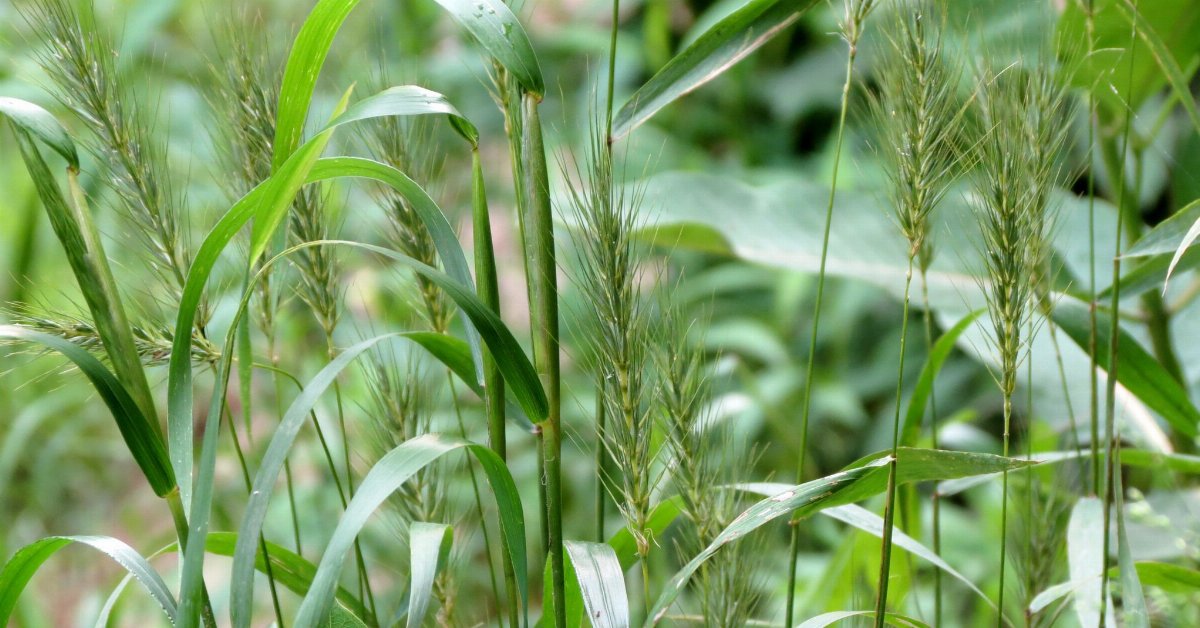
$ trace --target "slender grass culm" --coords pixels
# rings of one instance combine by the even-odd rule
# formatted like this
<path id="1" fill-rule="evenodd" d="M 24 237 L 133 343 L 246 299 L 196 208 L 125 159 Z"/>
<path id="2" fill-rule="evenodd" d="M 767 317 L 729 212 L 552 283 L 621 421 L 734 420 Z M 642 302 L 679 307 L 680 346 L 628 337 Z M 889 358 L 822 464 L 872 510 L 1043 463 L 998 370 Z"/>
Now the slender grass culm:
<path id="1" fill-rule="evenodd" d="M 976 144 L 979 167 L 973 182 L 976 212 L 980 223 L 986 279 L 982 285 L 991 322 L 990 342 L 999 361 L 993 376 L 1003 396 L 1003 456 L 1009 456 L 1013 403 L 1019 368 L 1029 336 L 1024 330 L 1038 313 L 1035 279 L 1042 271 L 1049 218 L 1049 192 L 1059 180 L 1057 157 L 1065 139 L 1065 96 L 1057 75 L 1045 66 L 1016 63 L 992 77 L 978 105 L 983 135 Z M 1004 624 L 1005 563 L 1007 559 L 1008 472 L 1002 473 L 1002 490 L 998 612 L 997 625 Z"/>
<path id="2" fill-rule="evenodd" d="M 847 59 L 835 139 L 830 189 L 825 216 L 817 284 L 803 386 L 799 449 L 797 454 L 796 479 L 797 483 L 803 482 L 808 446 L 808 433 L 811 405 L 811 396 L 818 336 L 824 290 L 829 244 L 847 114 L 854 77 L 854 70 L 859 44 L 867 18 L 875 5 L 875 0 L 844 0 L 844 15 L 840 24 L 842 37 L 847 45 Z M 785 613 L 785 626 L 793 625 L 795 598 L 796 576 L 800 547 L 799 527 L 792 521 Z"/>
<path id="3" fill-rule="evenodd" d="M 889 197 L 894 219 L 908 244 L 893 431 L 892 452 L 885 501 L 879 589 L 874 618 L 876 627 L 885 622 L 896 505 L 896 483 L 905 356 L 910 306 L 910 291 L 914 267 L 919 261 L 923 283 L 932 253 L 929 217 L 943 197 L 954 175 L 959 153 L 954 144 L 960 133 L 961 117 L 956 109 L 955 91 L 959 81 L 954 69 L 943 60 L 934 9 L 930 3 L 914 0 L 899 3 L 895 7 L 887 38 L 886 53 L 879 71 L 880 80 L 879 95 L 873 102 L 874 120 L 879 135 L 879 148 L 889 181 Z"/>

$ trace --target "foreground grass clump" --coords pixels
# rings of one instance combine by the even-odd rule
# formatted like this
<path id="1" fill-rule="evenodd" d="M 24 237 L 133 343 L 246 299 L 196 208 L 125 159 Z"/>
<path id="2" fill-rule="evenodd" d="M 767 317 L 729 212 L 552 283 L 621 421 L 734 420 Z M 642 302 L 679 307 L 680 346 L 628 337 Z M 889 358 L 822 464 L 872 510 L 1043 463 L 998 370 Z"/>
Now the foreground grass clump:
<path id="1" fill-rule="evenodd" d="M 0 379 L 1 620 L 12 625 L 546 626 L 1191 625 L 1196 616 L 1197 548 L 1191 522 L 1200 418 L 1186 340 L 1197 333 L 1197 188 L 1188 177 L 1200 131 L 1192 82 L 1200 14 L 1123 0 L 981 6 L 915 0 L 639 6 L 614 2 L 519 7 L 495 1 L 366 4 L 321 0 L 295 10 L 257 2 L 236 10 L 179 3 L 118 13 L 84 0 L 39 0 L 1 9 L 0 114 L 4 121 L 0 248 L 6 257 Z M 925 342 L 912 342 L 909 325 L 920 316 Z"/>

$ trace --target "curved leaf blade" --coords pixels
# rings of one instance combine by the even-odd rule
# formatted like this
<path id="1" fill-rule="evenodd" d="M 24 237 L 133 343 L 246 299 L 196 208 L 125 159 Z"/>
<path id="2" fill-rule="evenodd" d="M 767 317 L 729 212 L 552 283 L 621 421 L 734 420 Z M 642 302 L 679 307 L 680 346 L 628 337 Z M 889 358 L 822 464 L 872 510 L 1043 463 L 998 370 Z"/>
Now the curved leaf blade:
<path id="1" fill-rule="evenodd" d="M 79 160 L 76 146 L 67 131 L 51 113 L 38 105 L 24 100 L 7 97 L 0 97 L 0 113 L 9 119 L 11 123 L 42 141 L 65 159 L 73 169 L 79 169 Z"/>
<path id="2" fill-rule="evenodd" d="M 686 49 L 672 59 L 632 96 L 617 113 L 613 122 L 613 139 L 621 138 L 642 124 L 664 107 L 715 78 L 764 44 L 781 31 L 794 23 L 815 4 L 817 0 L 752 0 L 713 26 Z"/>
<path id="3" fill-rule="evenodd" d="M 449 452 L 463 448 L 476 457 L 484 471 L 498 503 L 502 533 L 508 543 L 509 559 L 512 563 L 523 603 L 527 603 L 527 572 L 524 523 L 520 499 L 513 481 L 502 459 L 486 447 L 460 439 L 434 434 L 429 434 L 402 443 L 378 461 L 367 474 L 330 539 L 309 592 L 302 602 L 295 621 L 297 626 L 314 626 L 325 617 L 346 556 L 353 542 L 373 512 L 396 490 L 421 469 Z"/>
<path id="4" fill-rule="evenodd" d="M 388 88 L 347 108 L 330 126 L 385 116 L 406 116 L 443 114 L 447 116 L 453 128 L 474 147 L 478 144 L 479 136 L 476 127 L 453 106 L 443 94 L 415 85 L 403 85 Z"/>
<path id="5" fill-rule="evenodd" d="M 517 18 L 507 6 L 498 0 L 436 0 L 451 16 L 459 24 L 471 34 L 482 47 L 514 76 L 525 91 L 540 98 L 544 91 L 544 83 L 539 63 L 527 34 Z"/>
<path id="6" fill-rule="evenodd" d="M 136 579 L 155 600 L 172 623 L 176 621 L 177 611 L 175 600 L 159 575 L 137 551 L 118 539 L 102 536 L 54 536 L 41 539 L 22 548 L 8 561 L 0 572 L 0 624 L 7 625 L 18 598 L 30 580 L 41 566 L 59 550 L 74 543 L 85 545 L 103 553 L 117 563 Z"/>
<path id="7" fill-rule="evenodd" d="M 900 441 L 903 446 L 914 446 L 918 438 L 928 402 L 937 376 L 946 360 L 953 350 L 959 337 L 987 310 L 978 309 L 964 317 L 951 328 L 945 331 L 934 344 L 926 363 L 923 367 L 907 408 Z"/>
<path id="8" fill-rule="evenodd" d="M 797 628 L 824 628 L 844 620 L 856 617 L 875 617 L 876 611 L 836 611 L 823 614 L 809 619 L 798 625 Z M 899 628 L 929 628 L 927 624 L 916 619 L 894 613 L 885 613 L 884 623 Z"/>

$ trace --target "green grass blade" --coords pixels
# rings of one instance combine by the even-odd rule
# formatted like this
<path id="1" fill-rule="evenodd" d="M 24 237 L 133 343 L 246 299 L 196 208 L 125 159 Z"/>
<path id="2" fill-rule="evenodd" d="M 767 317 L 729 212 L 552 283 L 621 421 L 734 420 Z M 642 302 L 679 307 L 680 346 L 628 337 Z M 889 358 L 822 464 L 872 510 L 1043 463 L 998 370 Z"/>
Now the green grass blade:
<path id="1" fill-rule="evenodd" d="M 176 485 L 163 439 L 145 428 L 147 421 L 124 387 L 101 362 L 85 350 L 62 338 L 10 325 L 1 325 L 0 338 L 9 338 L 40 344 L 65 356 L 88 378 L 105 404 L 111 412 L 127 448 L 157 495 L 162 496 L 175 489 Z"/>
<path id="2" fill-rule="evenodd" d="M 397 169 L 387 164 L 357 157 L 331 157 L 319 160 L 314 166 L 309 177 L 309 182 L 342 177 L 354 177 L 374 180 L 390 186 L 406 200 L 423 223 L 432 239 L 440 260 L 447 273 L 467 289 L 474 291 L 475 285 L 466 256 L 453 228 L 440 207 L 416 182 Z M 357 112 L 356 116 L 376 112 L 380 115 L 404 115 L 399 112 L 415 110 L 403 102 L 376 101 L 369 109 Z M 477 373 L 483 373 L 482 351 L 478 332 L 469 319 L 465 321 L 468 340 Z M 354 111 L 353 107 L 335 122 L 340 124 L 362 118 L 345 119 Z"/>
<path id="3" fill-rule="evenodd" d="M 78 170 L 79 160 L 76 146 L 66 130 L 51 113 L 34 103 L 9 97 L 0 97 L 0 115 L 7 117 L 16 126 L 40 140 L 61 155 L 73 169 Z"/>
<path id="4" fill-rule="evenodd" d="M 414 522 L 410 528 L 410 576 L 407 627 L 412 628 L 419 628 L 423 623 L 431 598 L 435 578 L 446 562 L 453 542 L 453 532 L 451 527 L 445 524 L 421 522 Z"/>
<path id="5" fill-rule="evenodd" d="M 642 124 L 665 106 L 712 80 L 760 47 L 781 31 L 797 21 L 806 11 L 816 4 L 816 0 L 751 0 L 710 28 L 686 49 L 673 58 L 631 97 L 615 116 L 612 131 L 614 139 L 624 136 Z"/>
<path id="6" fill-rule="evenodd" d="M 613 548 L 606 543 L 597 543 L 566 540 L 563 546 L 571 563 L 589 621 L 594 628 L 625 628 L 630 625 L 628 601 L 624 579 L 624 571 Z"/>
<path id="7" fill-rule="evenodd" d="M 958 339 L 986 310 L 979 309 L 966 316 L 942 335 L 934 345 L 922 370 L 915 388 L 910 398 L 906 412 L 900 442 L 901 446 L 913 446 L 917 442 L 928 402 L 937 376 L 946 360 L 954 348 Z"/>
<path id="8" fill-rule="evenodd" d="M 59 550 L 74 543 L 86 545 L 105 554 L 135 578 L 155 600 L 163 610 L 170 622 L 174 623 L 177 615 L 176 603 L 166 585 L 158 574 L 138 552 L 120 540 L 111 537 L 97 536 L 53 536 L 41 539 L 20 549 L 0 570 L 0 624 L 7 625 L 20 595 L 31 578 L 44 563 Z"/>
<path id="9" fill-rule="evenodd" d="M 1125 512 L 1122 481 L 1119 473 L 1114 474 L 1116 500 L 1114 507 L 1117 526 L 1118 548 L 1118 559 L 1121 587 L 1123 625 L 1129 628 L 1150 628 L 1149 615 L 1143 590 L 1130 548 L 1125 521 Z"/>
<path id="10" fill-rule="evenodd" d="M 320 0 L 309 14 L 295 39 L 287 61 L 280 90 L 273 147 L 273 167 L 278 171 L 300 145 L 316 82 L 335 36 L 349 14 L 358 4 L 358 0 Z"/>
<path id="11" fill-rule="evenodd" d="M 753 505 L 737 517 L 714 541 L 673 576 L 649 612 L 645 625 L 649 626 L 660 620 L 696 570 L 719 549 L 779 517 L 790 514 L 794 518 L 808 516 L 824 509 L 851 503 L 882 493 L 886 489 L 890 452 L 880 452 L 857 461 L 841 472 L 797 486 L 786 486 L 784 491 Z M 1026 461 L 990 455 L 926 449 L 898 448 L 896 485 L 910 483 L 951 479 L 1020 468 L 1034 464 Z"/>
<path id="12" fill-rule="evenodd" d="M 1175 95 L 1185 110 L 1197 133 L 1200 133 L 1200 114 L 1190 88 L 1188 79 L 1169 48 L 1152 26 L 1129 0 L 1116 0 L 1114 4 L 1135 29 L 1139 37 L 1144 41 Z"/>
<path id="13" fill-rule="evenodd" d="M 1138 239 L 1131 248 L 1123 253 L 1123 258 L 1131 258 L 1164 255 L 1176 252 L 1180 247 L 1190 229 L 1200 218 L 1200 199 L 1196 199 L 1177 210 L 1173 215 L 1162 222 Z M 1121 292 L 1125 294 L 1124 285 Z"/>
<path id="14" fill-rule="evenodd" d="M 1177 565 L 1167 563 L 1148 561 L 1138 561 L 1134 566 L 1140 579 L 1145 585 L 1155 587 L 1170 593 L 1193 594 L 1200 590 L 1200 571 Z"/>
<path id="15" fill-rule="evenodd" d="M 343 124 L 356 121 L 387 116 L 407 116 L 445 114 L 455 130 L 474 147 L 478 144 L 479 134 L 475 126 L 465 117 L 441 94 L 416 85 L 404 85 L 388 88 L 349 107 L 334 124 Z"/>
<path id="16" fill-rule="evenodd" d="M 1143 403 L 1163 417 L 1176 432 L 1191 439 L 1196 437 L 1200 428 L 1200 413 L 1191 402 L 1186 392 L 1155 358 L 1148 353 L 1137 341 L 1122 330 L 1117 340 L 1121 367 L 1118 371 L 1117 380 Z M 1056 305 L 1053 315 L 1056 325 L 1086 352 L 1089 346 L 1090 322 L 1087 305 L 1065 296 Z M 1111 313 L 1100 309 L 1096 314 L 1098 322 L 1096 331 L 1096 347 L 1109 347 Z M 1107 370 L 1109 362 L 1108 350 L 1103 350 L 1095 356 L 1097 367 Z"/>
<path id="17" fill-rule="evenodd" d="M 524 90 L 539 97 L 544 93 L 544 84 L 539 63 L 527 33 L 507 5 L 497 0 L 436 0 L 485 50 L 514 76 Z"/>
<path id="18" fill-rule="evenodd" d="M 1196 241 L 1200 236 L 1200 217 L 1192 225 L 1184 236 L 1179 246 L 1175 252 L 1169 265 L 1167 271 L 1163 284 L 1163 293 L 1165 295 L 1170 277 L 1187 251 Z"/>
<path id="19" fill-rule="evenodd" d="M 29 132 L 17 126 L 14 130 L 21 155 L 90 312 L 98 334 L 112 364 L 114 374 L 138 406 L 145 421 L 141 428 L 161 439 L 162 429 L 156 418 L 156 409 L 123 305 L 96 227 L 77 179 L 78 171 L 69 167 L 67 174 L 70 203 L 66 200 Z"/>
<path id="20" fill-rule="evenodd" d="M 324 621 L 344 561 L 353 541 L 374 511 L 397 489 L 421 469 L 450 452 L 463 448 L 476 457 L 487 476 L 498 505 L 502 532 L 507 540 L 510 560 L 514 567 L 523 603 L 528 603 L 525 531 L 521 502 L 514 483 L 503 461 L 487 447 L 456 438 L 433 434 L 429 434 L 404 442 L 379 460 L 364 479 L 330 539 L 309 592 L 301 604 L 295 623 L 299 628 L 309 628 Z"/>
<path id="21" fill-rule="evenodd" d="M 259 546 L 257 541 L 266 517 L 267 507 L 280 473 L 297 435 L 320 397 L 333 383 L 341 372 L 364 352 L 385 340 L 407 338 L 429 349 L 436 356 L 446 345 L 439 340 L 440 335 L 429 332 L 407 332 L 381 335 L 361 342 L 342 351 L 307 384 L 285 413 L 278 425 L 259 466 L 238 532 L 239 542 L 235 552 L 231 580 L 230 612 L 232 624 L 239 627 L 250 625 L 254 586 L 253 561 Z M 472 372 L 466 381 L 474 380 Z M 448 366 L 455 367 L 453 358 Z"/>
<path id="22" fill-rule="evenodd" d="M 1071 583 L 1076 583 L 1071 589 L 1074 597 L 1073 606 L 1077 618 L 1082 626 L 1097 626 L 1100 621 L 1101 576 L 1105 570 L 1105 557 L 1096 549 L 1102 546 L 1103 524 L 1103 501 L 1094 497 L 1082 497 L 1072 510 L 1068 524 L 1067 537 L 1068 569 Z M 1109 617 L 1106 625 L 1117 626 L 1113 619 Z"/>

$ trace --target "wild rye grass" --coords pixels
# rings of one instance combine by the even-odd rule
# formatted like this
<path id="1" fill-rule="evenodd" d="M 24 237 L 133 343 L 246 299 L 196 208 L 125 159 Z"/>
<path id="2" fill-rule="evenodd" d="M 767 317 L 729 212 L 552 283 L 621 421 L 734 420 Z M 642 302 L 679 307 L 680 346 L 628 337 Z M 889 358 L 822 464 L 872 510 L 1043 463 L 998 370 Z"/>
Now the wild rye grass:
<path id="1" fill-rule="evenodd" d="M 441 3 L 487 56 L 503 131 L 468 121 L 445 97 L 429 91 L 348 93 L 335 112 L 360 121 L 350 142 L 331 141 L 336 127 L 308 115 L 316 74 L 350 4 L 323 0 L 299 35 L 284 72 L 273 51 L 260 50 L 238 24 L 213 69 L 219 183 L 237 203 L 198 248 L 183 226 L 210 219 L 191 215 L 154 131 L 113 70 L 111 48 L 90 16 L 47 0 L 28 15 L 49 46 L 50 77 L 92 153 L 81 165 L 112 181 L 113 190 L 84 192 L 76 164 L 48 113 L 0 101 L 84 297 L 87 316 L 20 308 L 0 333 L 9 342 L 38 342 L 66 353 L 100 393 L 152 487 L 169 502 L 183 559 L 178 601 L 136 549 L 100 541 L 184 625 L 215 625 L 226 596 L 207 598 L 215 563 L 203 564 L 206 552 L 233 554 L 229 617 L 239 627 L 255 620 L 255 551 L 259 551 L 277 624 L 527 625 L 531 607 L 549 625 L 623 626 L 644 616 L 645 624 L 761 625 L 815 614 L 812 625 L 827 625 L 835 608 L 874 623 L 948 622 L 969 606 L 990 620 L 989 601 L 961 601 L 965 577 L 941 560 L 940 485 L 928 501 L 908 485 L 1000 474 L 1001 505 L 998 564 L 984 563 L 978 589 L 999 586 L 997 623 L 1005 623 L 1007 582 L 1017 572 L 1029 625 L 1084 611 L 1078 595 L 1034 613 L 1031 601 L 1063 588 L 1063 515 L 1076 487 L 1041 481 L 1057 467 L 1025 467 L 1045 437 L 1035 430 L 1032 386 L 1023 411 L 1015 411 L 1021 366 L 1032 384 L 1033 344 L 1056 331 L 1059 302 L 1077 298 L 1057 280 L 1052 217 L 1067 155 L 1070 96 L 1048 57 L 988 67 L 965 104 L 939 8 L 917 2 L 892 4 L 875 16 L 873 2 L 850 0 L 838 9 L 848 55 L 837 118 L 807 366 L 786 372 L 801 394 L 781 422 L 800 431 L 801 449 L 786 453 L 802 481 L 847 438 L 813 401 L 824 290 L 833 219 L 845 191 L 838 172 L 861 71 L 854 65 L 868 24 L 885 53 L 869 71 L 875 112 L 867 129 L 886 176 L 888 206 L 904 246 L 899 365 L 885 364 L 891 444 L 876 455 L 857 444 L 842 470 L 799 485 L 775 484 L 763 461 L 780 450 L 730 407 L 779 383 L 755 377 L 753 359 L 705 341 L 709 320 L 681 294 L 691 237 L 654 224 L 659 208 L 645 204 L 643 181 L 627 181 L 612 144 L 663 104 L 616 106 L 618 32 L 625 12 L 613 2 L 603 114 L 593 118 L 583 146 L 562 153 L 565 185 L 552 187 L 540 107 L 549 90 L 520 23 L 505 5 Z M 957 200 L 951 180 L 967 169 L 985 263 L 979 288 L 987 302 L 1000 401 L 1000 457 L 939 449 L 939 421 L 972 409 L 954 394 L 935 398 L 938 363 L 922 394 L 932 401 L 930 437 L 901 438 L 911 281 L 920 272 L 927 350 L 936 346 L 929 284 L 946 278 L 932 262 L 941 237 L 934 207 Z M 774 5 L 757 15 L 740 8 L 673 58 L 644 85 L 647 102 L 680 97 L 714 76 L 711 69 L 758 47 L 741 36 L 763 25 L 785 29 L 806 7 L 779 13 Z M 139 277 L 111 272 L 88 200 L 103 199 L 120 209 L 116 223 L 134 234 L 163 310 L 130 318 L 120 297 Z M 508 204 L 516 210 L 527 295 L 532 360 L 499 315 L 507 278 L 497 261 Z M 349 288 L 378 264 L 415 270 L 405 309 L 357 305 Z M 1105 499 L 1121 505 L 1119 442 L 1114 403 L 1121 321 L 1112 315 Z M 0 575 L 0 615 L 6 619 L 46 549 L 22 549 Z M 179 445 L 180 426 L 192 427 L 192 368 L 217 377 L 195 464 L 192 437 Z M 1118 509 L 1122 612 L 1135 624 L 1144 604 L 1135 571 Z M 514 197 L 484 189 L 495 137 L 508 143 Z M 248 495 L 219 474 L 220 429 L 228 429 Z M 147 370 L 169 360 L 168 427 L 163 431 Z M 539 542 L 527 549 L 519 487 L 538 493 Z M 290 522 L 267 516 L 267 500 L 279 469 L 286 471 Z M 454 234 L 468 211 L 444 200 L 470 196 L 474 272 Z M 370 512 L 387 503 L 397 524 L 387 535 L 358 535 Z M 559 309 L 574 301 L 586 322 L 578 339 L 559 336 Z M 597 389 L 595 412 L 562 412 L 572 385 Z M 932 551 L 915 539 L 921 523 L 895 513 L 919 514 L 927 503 L 934 522 Z M 598 456 L 562 442 L 564 433 L 589 434 L 595 426 Z M 65 191 L 42 155 L 47 147 L 68 158 Z M 225 330 L 227 302 L 240 299 L 255 315 Z M 955 534 L 964 513 L 987 512 L 990 500 L 949 505 Z M 1024 519 L 1009 527 L 1009 469 L 1022 468 L 1013 499 Z M 857 551 L 860 532 L 883 541 L 879 563 Z M 909 551 L 911 582 L 890 567 L 895 545 Z M 202 289 L 214 267 L 233 277 L 223 291 Z M 849 505 L 883 494 L 884 517 Z M 164 323 L 182 294 L 184 332 Z M 460 448 L 481 463 L 464 469 L 445 455 Z M 247 247 L 226 247 L 244 223 L 253 222 Z M 783 516 L 791 520 L 788 543 L 765 524 Z M 338 512 L 315 515 L 313 495 L 326 495 Z M 929 609 L 926 562 L 949 574 L 934 581 Z M 332 179 L 373 179 L 360 195 Z M 469 180 L 470 194 L 425 194 Z M 578 262 L 560 287 L 559 255 Z M 1164 408 L 1132 380 L 1122 380 L 1156 410 Z M 569 221 L 570 239 L 555 233 L 554 212 Z M 624 525 L 604 529 L 610 500 Z M 1054 345 L 1062 389 L 1071 373 Z M 827 430 L 809 435 L 809 416 L 820 416 Z M 354 574 L 343 574 L 341 563 L 355 549 Z M 336 442 L 320 430 L 332 420 L 340 427 Z M 251 431 L 238 433 L 236 400 Z M 1187 468 L 1189 458 L 1165 456 L 1166 464 Z M 1008 454 L 1023 438 L 1025 462 Z M 1150 326 L 1164 319 L 1143 303 Z M 1107 555 L 1108 534 L 1090 543 Z M 288 536 L 295 553 L 272 543 Z M 237 395 L 227 381 L 237 366 Z"/>

